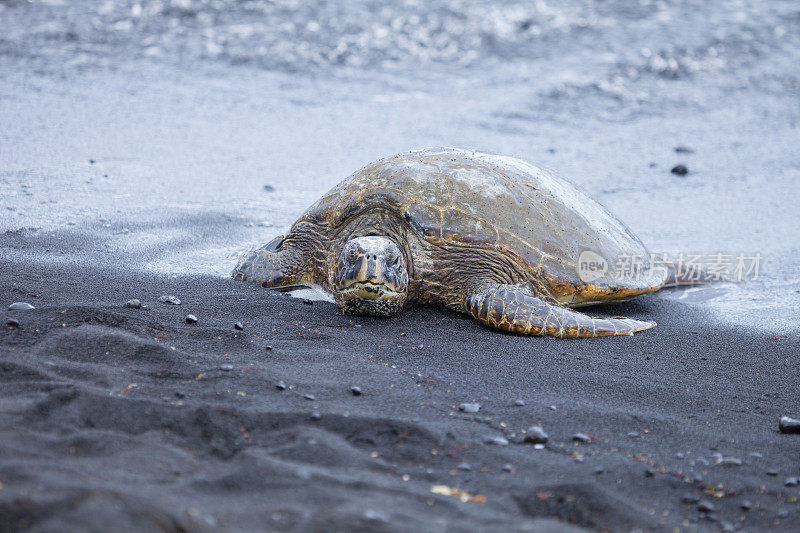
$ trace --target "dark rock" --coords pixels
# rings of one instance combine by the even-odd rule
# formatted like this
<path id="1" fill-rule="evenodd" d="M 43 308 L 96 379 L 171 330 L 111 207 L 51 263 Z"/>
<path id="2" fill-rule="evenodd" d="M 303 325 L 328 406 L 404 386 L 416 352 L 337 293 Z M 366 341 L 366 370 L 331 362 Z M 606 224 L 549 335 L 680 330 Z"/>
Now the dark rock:
<path id="1" fill-rule="evenodd" d="M 192 314 L 188 314 L 187 316 L 186 314 L 185 320 L 187 324 L 193 324 L 198 322 L 198 320 L 196 316 Z"/>
<path id="2" fill-rule="evenodd" d="M 525 402 L 522 400 L 516 400 L 514 403 L 515 406 L 525 406 Z"/>
<path id="3" fill-rule="evenodd" d="M 263 190 L 266 192 L 274 192 L 275 190 L 276 189 L 272 186 L 268 184 L 266 184 L 263 186 Z"/>
<path id="4" fill-rule="evenodd" d="M 287 387 L 287 386 L 284 381 L 280 380 L 282 381 L 277 382 L 276 385 L 275 385 L 277 389 L 281 390 L 285 390 Z"/>
<path id="5" fill-rule="evenodd" d="M 655 476 L 655 472 L 651 469 L 649 469 L 649 468 L 645 470 L 645 476 L 648 477 L 653 477 Z"/>
<path id="6" fill-rule="evenodd" d="M 270 351 L 273 350 L 273 346 L 269 345 L 266 345 L 265 348 L 266 351 Z"/>
<path id="7" fill-rule="evenodd" d="M 703 500 L 698 503 L 697 507 L 700 512 L 709 513 L 713 513 L 716 509 L 714 505 L 710 502 L 706 500 Z"/>
<path id="8" fill-rule="evenodd" d="M 21 311 L 32 310 L 36 308 L 28 302 L 13 302 L 8 308 L 9 311 Z"/>
<path id="9" fill-rule="evenodd" d="M 682 502 L 686 504 L 694 504 L 698 502 L 699 502 L 699 497 L 693 494 L 687 494 L 682 497 Z"/>
<path id="10" fill-rule="evenodd" d="M 472 469 L 471 465 L 468 463 L 464 462 L 462 463 L 461 463 L 456 467 L 458 470 L 467 471 L 471 471 Z"/>
<path id="11" fill-rule="evenodd" d="M 91 164 L 95 164 L 96 161 L 94 159 L 90 159 L 87 161 Z"/>
<path id="12" fill-rule="evenodd" d="M 244 328 L 243 324 L 240 322 L 236 322 L 234 325 L 234 329 L 242 331 Z"/>
<path id="13" fill-rule="evenodd" d="M 353 386 L 350 390 L 353 396 L 358 396 L 362 395 L 362 390 L 357 386 Z"/>
<path id="14" fill-rule="evenodd" d="M 186 395 L 185 392 L 178 390 L 180 391 L 175 391 L 174 394 L 177 398 L 181 398 L 179 399 L 185 398 Z"/>
<path id="15" fill-rule="evenodd" d="M 529 443 L 538 444 L 543 444 L 547 443 L 549 439 L 549 435 L 545 432 L 541 426 L 536 425 L 528 428 L 525 435 L 524 441 Z"/>
<path id="16" fill-rule="evenodd" d="M 778 476 L 779 472 L 777 469 L 770 469 L 766 471 L 766 474 L 770 476 Z"/>
<path id="17" fill-rule="evenodd" d="M 572 436 L 572 440 L 575 442 L 586 443 L 591 443 L 591 438 L 587 435 L 583 433 L 577 433 Z"/>
<path id="18" fill-rule="evenodd" d="M 220 366 L 219 364 L 219 369 L 223 371 L 232 371 L 234 367 L 230 364 L 221 364 Z"/>
<path id="19" fill-rule="evenodd" d="M 790 477 L 785 480 L 785 486 L 796 486 L 800 485 L 800 479 L 797 477 Z"/>
<path id="20" fill-rule="evenodd" d="M 305 298 L 302 299 L 303 304 L 308 305 L 313 305 L 313 300 Z"/>
<path id="21" fill-rule="evenodd" d="M 675 153 L 682 153 L 691 154 L 695 153 L 695 150 L 689 147 L 685 146 L 676 146 L 674 149 Z"/>
<path id="22" fill-rule="evenodd" d="M 308 400 L 313 401 L 316 399 L 314 395 L 310 394 L 304 394 L 303 397 Z"/>
<path id="23" fill-rule="evenodd" d="M 678 164 L 671 169 L 671 173 L 681 176 L 687 175 L 689 171 L 686 166 L 682 164 Z"/>
<path id="24" fill-rule="evenodd" d="M 170 295 L 164 295 L 158 298 L 159 302 L 171 305 L 180 305 L 181 303 L 180 299 L 174 296 Z"/>
<path id="25" fill-rule="evenodd" d="M 138 299 L 129 299 L 125 304 L 125 308 L 141 309 L 142 305 L 141 301 Z"/>
<path id="26" fill-rule="evenodd" d="M 481 405 L 478 403 L 463 403 L 458 406 L 460 411 L 467 413 L 475 413 L 479 412 Z"/>
<path id="27" fill-rule="evenodd" d="M 747 511 L 751 509 L 752 505 L 750 501 L 749 500 L 745 500 L 740 503 L 740 509 Z"/>
<path id="28" fill-rule="evenodd" d="M 603 466 L 599 466 L 594 469 L 594 473 L 597 475 L 600 475 L 604 473 L 604 471 L 605 471 Z"/>
<path id="29" fill-rule="evenodd" d="M 486 444 L 502 446 L 506 446 L 510 443 L 506 438 L 498 436 L 490 436 L 492 437 L 487 437 L 484 441 Z"/>
<path id="30" fill-rule="evenodd" d="M 779 429 L 781 433 L 800 433 L 800 420 L 794 419 L 787 416 L 784 416 L 779 419 Z"/>
<path id="31" fill-rule="evenodd" d="M 20 322 L 13 318 L 11 318 L 6 321 L 6 325 L 13 328 L 16 328 L 20 326 Z"/>

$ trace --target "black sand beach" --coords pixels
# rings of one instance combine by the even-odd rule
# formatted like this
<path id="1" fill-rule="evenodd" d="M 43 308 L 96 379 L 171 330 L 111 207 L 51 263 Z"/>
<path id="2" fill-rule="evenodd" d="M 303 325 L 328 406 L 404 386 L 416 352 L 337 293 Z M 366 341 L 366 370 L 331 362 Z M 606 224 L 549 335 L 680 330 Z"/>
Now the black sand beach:
<path id="1" fill-rule="evenodd" d="M 779 416 L 800 417 L 800 281 L 797 224 L 800 15 L 796 3 L 596 3 L 454 2 L 383 4 L 314 1 L 302 6 L 271 2 L 173 1 L 50 2 L 0 2 L 0 204 L 0 531 L 558 531 L 581 530 L 725 531 L 800 530 L 800 435 L 779 433 Z M 330 187 L 372 159 L 437 144 L 472 147 L 527 159 L 558 170 L 620 217 L 653 251 L 761 254 L 761 275 L 747 282 L 659 292 L 621 305 L 589 309 L 591 313 L 655 320 L 659 326 L 631 337 L 576 340 L 519 337 L 488 330 L 469 318 L 439 309 L 412 309 L 388 320 L 341 315 L 334 303 L 273 292 L 228 278 L 239 252 L 269 241 Z M 542 447 L 528 441 L 528 428 L 539 425 L 550 437 Z M 35 309 L 7 310 L 13 302 L 28 302 Z M 171 294 L 181 305 L 158 301 Z"/>
<path id="2" fill-rule="evenodd" d="M 497 334 L 459 315 L 430 309 L 414 310 L 386 320 L 341 316 L 332 303 L 304 301 L 230 280 L 208 277 L 123 276 L 105 271 L 87 272 L 70 268 L 30 269 L 21 264 L 6 265 L 0 286 L 3 301 L 29 301 L 35 310 L 2 313 L 20 324 L 3 327 L 0 348 L 3 417 L 0 432 L 0 516 L 3 530 L 396 530 L 563 530 L 565 524 L 611 530 L 697 528 L 701 530 L 795 528 L 798 489 L 784 484 L 798 473 L 798 435 L 778 433 L 777 417 L 796 410 L 797 342 L 720 326 L 676 303 L 652 298 L 614 307 L 611 312 L 655 319 L 660 324 L 653 334 L 622 338 L 568 341 Z M 525 429 L 540 424 L 551 437 L 542 450 L 525 441 Z M 468 492 L 470 501 L 435 493 L 440 485 Z M 459 412 L 460 403 L 480 403 L 476 414 Z M 165 293 L 180 298 L 179 307 L 157 301 Z M 125 308 L 126 300 L 138 297 L 147 309 Z M 589 443 L 572 442 L 576 432 L 589 435 Z M 5 234 L 4 247 L 26 237 Z M 198 323 L 185 324 L 185 314 L 196 314 Z"/>

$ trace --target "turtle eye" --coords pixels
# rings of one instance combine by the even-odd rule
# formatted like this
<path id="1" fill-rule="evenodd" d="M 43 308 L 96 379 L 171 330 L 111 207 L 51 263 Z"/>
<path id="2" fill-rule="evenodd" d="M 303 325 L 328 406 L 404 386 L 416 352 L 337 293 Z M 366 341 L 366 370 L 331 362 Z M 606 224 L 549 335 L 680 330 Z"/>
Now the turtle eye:
<path id="1" fill-rule="evenodd" d="M 399 255 L 396 251 L 392 250 L 387 253 L 386 260 L 387 265 L 392 266 L 393 266 L 397 263 L 399 259 Z"/>
<path id="2" fill-rule="evenodd" d="M 357 252 L 355 246 L 349 246 L 347 250 L 346 251 L 346 259 L 350 262 L 356 261 L 355 260 L 357 256 Z"/>

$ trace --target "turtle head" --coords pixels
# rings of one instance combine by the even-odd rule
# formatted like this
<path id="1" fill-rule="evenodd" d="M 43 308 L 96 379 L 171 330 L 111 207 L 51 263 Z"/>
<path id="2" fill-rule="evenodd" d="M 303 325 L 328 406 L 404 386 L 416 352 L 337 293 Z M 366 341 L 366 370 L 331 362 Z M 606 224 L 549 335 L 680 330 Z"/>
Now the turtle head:
<path id="1" fill-rule="evenodd" d="M 390 238 L 378 236 L 366 236 L 349 239 L 344 245 L 335 265 L 333 273 L 333 286 L 335 299 L 345 312 L 353 314 L 384 316 L 388 316 L 399 312 L 406 298 L 408 285 L 408 273 L 405 260 L 398 246 Z"/>

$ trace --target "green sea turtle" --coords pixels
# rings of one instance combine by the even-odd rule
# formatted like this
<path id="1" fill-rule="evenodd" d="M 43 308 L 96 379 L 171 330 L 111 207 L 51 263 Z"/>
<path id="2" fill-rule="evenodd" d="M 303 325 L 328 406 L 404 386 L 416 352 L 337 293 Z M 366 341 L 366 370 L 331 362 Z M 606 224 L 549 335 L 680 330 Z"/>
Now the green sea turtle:
<path id="1" fill-rule="evenodd" d="M 656 268 L 645 246 L 628 228 L 601 206 L 555 174 L 518 159 L 453 148 L 433 148 L 396 155 L 367 165 L 325 194 L 294 223 L 288 233 L 249 254 L 232 272 L 235 279 L 256 282 L 273 289 L 316 284 L 331 293 L 346 313 L 387 316 L 414 305 L 438 305 L 469 314 L 485 325 L 519 334 L 576 337 L 627 335 L 654 327 L 656 322 L 621 318 L 594 318 L 571 309 L 592 304 L 624 301 L 680 281 L 670 267 Z M 636 270 L 621 275 L 618 262 L 636 261 Z"/>

